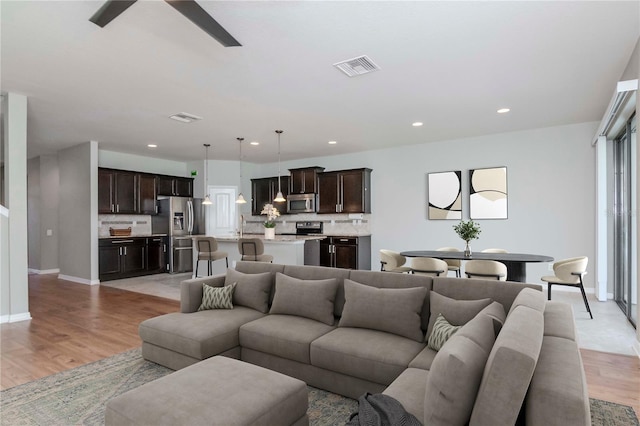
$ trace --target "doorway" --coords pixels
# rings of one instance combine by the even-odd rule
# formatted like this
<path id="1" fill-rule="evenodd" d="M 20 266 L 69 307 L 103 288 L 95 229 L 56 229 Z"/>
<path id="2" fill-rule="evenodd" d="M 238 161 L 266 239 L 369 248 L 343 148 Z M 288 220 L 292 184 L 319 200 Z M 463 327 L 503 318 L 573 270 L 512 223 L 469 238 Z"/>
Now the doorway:
<path id="1" fill-rule="evenodd" d="M 226 236 L 235 235 L 237 230 L 237 220 L 235 198 L 236 200 L 237 187 L 216 186 L 209 186 L 207 191 L 210 195 L 213 204 L 207 207 L 206 220 L 206 234 L 214 236 Z"/>

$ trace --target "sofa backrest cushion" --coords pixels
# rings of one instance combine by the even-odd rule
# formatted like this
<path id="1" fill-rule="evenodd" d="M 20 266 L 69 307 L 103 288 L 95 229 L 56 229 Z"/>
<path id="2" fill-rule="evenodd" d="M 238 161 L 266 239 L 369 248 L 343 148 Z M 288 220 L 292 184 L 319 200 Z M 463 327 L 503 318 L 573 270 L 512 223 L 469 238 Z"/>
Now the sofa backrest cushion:
<path id="1" fill-rule="evenodd" d="M 235 270 L 247 274 L 254 274 L 259 273 L 270 272 L 272 277 L 272 283 L 271 292 L 269 300 L 269 304 L 272 302 L 275 289 L 275 274 L 278 272 L 284 273 L 285 265 L 278 264 L 274 264 L 267 262 L 243 261 L 237 261 L 236 263 Z"/>
<path id="2" fill-rule="evenodd" d="M 344 279 L 349 278 L 350 271 L 347 269 L 312 266 L 285 265 L 283 273 L 290 276 L 300 279 L 307 279 L 316 280 L 334 278 L 337 280 L 338 288 L 334 305 L 334 316 L 340 316 L 344 302 L 344 294 L 343 285 Z"/>
<path id="3" fill-rule="evenodd" d="M 533 284 L 529 284 L 480 279 L 464 279 L 449 277 L 435 277 L 433 280 L 433 290 L 448 297 L 456 299 L 478 299 L 489 298 L 502 304 L 505 310 L 509 311 L 514 300 L 522 289 L 527 288 L 532 288 L 536 290 L 542 291 L 542 286 Z"/>
<path id="4" fill-rule="evenodd" d="M 542 344 L 544 326 L 543 313 L 525 306 L 518 306 L 511 312 L 501 330 L 492 349 L 485 367 L 481 383 L 474 406 L 470 421 L 470 426 L 481 426 L 515 424 L 534 372 Z"/>
<path id="5" fill-rule="evenodd" d="M 463 425 L 469 422 L 477 393 L 481 382 L 485 366 L 496 337 L 494 329 L 494 318 L 485 313 L 481 312 L 459 329 L 444 345 L 437 353 L 430 368 L 427 380 L 424 401 L 424 424 L 438 426 Z"/>
<path id="6" fill-rule="evenodd" d="M 456 326 L 461 326 L 465 324 L 475 317 L 478 313 L 491 304 L 492 299 L 468 300 L 457 300 L 442 295 L 434 291 L 430 291 L 430 310 L 431 314 L 427 329 L 426 338 L 428 340 L 438 315 L 442 314 L 449 324 Z"/>
<path id="7" fill-rule="evenodd" d="M 275 293 L 270 313 L 275 314 L 295 315 L 319 321 L 332 326 L 336 322 L 333 314 L 335 297 L 337 289 L 337 280 L 333 278 L 322 280 L 302 280 L 285 275 L 281 273 L 276 273 Z"/>
<path id="8" fill-rule="evenodd" d="M 526 288 L 520 291 L 514 300 L 509 311 L 509 315 L 517 306 L 526 306 L 541 312 L 544 312 L 545 305 L 546 299 L 543 293 L 539 291 L 536 291 L 530 288 Z"/>
<path id="9" fill-rule="evenodd" d="M 421 311 L 421 329 L 426 330 L 429 322 L 430 314 L 429 292 L 432 288 L 432 277 L 423 275 L 405 274 L 375 271 L 351 270 L 349 278 L 353 281 L 363 284 L 378 288 L 404 288 L 423 287 L 427 289 L 427 296 L 424 301 Z M 336 315 L 340 317 L 342 310 L 342 306 L 337 306 L 341 303 L 339 290 L 336 302 L 336 308 L 340 310 Z"/>
<path id="10" fill-rule="evenodd" d="M 255 274 L 247 274 L 228 268 L 225 278 L 225 286 L 229 286 L 236 282 L 235 289 L 233 293 L 233 304 L 248 307 L 257 310 L 262 313 L 267 313 L 269 310 L 269 302 L 272 286 L 272 278 L 271 273 L 267 272 Z"/>
<path id="11" fill-rule="evenodd" d="M 382 289 L 358 283 L 348 279 L 344 283 L 346 301 L 338 327 L 351 327 L 372 329 L 386 332 L 409 338 L 418 342 L 424 342 L 424 336 L 421 329 L 421 319 L 420 314 L 427 291 L 425 287 Z"/>

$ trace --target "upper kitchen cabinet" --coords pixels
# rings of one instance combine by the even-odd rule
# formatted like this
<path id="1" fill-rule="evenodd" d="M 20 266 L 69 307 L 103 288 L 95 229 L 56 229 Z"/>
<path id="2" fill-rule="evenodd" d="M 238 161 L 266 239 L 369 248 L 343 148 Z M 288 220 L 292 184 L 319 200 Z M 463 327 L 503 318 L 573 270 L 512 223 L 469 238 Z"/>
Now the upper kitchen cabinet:
<path id="1" fill-rule="evenodd" d="M 274 202 L 273 200 L 277 194 L 278 190 L 278 177 L 270 177 L 266 178 L 252 179 L 252 215 L 260 215 L 264 205 L 267 204 L 273 204 L 281 214 L 287 214 L 287 202 Z M 289 184 L 289 176 L 280 176 L 280 186 L 284 197 L 286 198 L 288 194 Z"/>
<path id="2" fill-rule="evenodd" d="M 290 169 L 289 192 L 290 194 L 294 194 L 317 193 L 317 178 L 318 174 L 324 171 L 324 167 L 308 167 L 306 168 Z"/>
<path id="3" fill-rule="evenodd" d="M 137 181 L 135 172 L 104 169 L 99 169 L 98 174 L 98 212 L 104 214 L 115 213 L 137 214 Z"/>
<path id="4" fill-rule="evenodd" d="M 193 196 L 193 178 L 166 176 L 158 176 L 158 195 L 172 196 L 191 197 Z"/>
<path id="5" fill-rule="evenodd" d="M 329 172 L 318 173 L 318 213 L 371 213 L 370 176 L 372 170 L 367 168 Z"/>
<path id="6" fill-rule="evenodd" d="M 138 212 L 141 214 L 157 214 L 157 206 L 156 202 L 157 192 L 157 178 L 155 175 L 145 174 L 138 174 Z"/>

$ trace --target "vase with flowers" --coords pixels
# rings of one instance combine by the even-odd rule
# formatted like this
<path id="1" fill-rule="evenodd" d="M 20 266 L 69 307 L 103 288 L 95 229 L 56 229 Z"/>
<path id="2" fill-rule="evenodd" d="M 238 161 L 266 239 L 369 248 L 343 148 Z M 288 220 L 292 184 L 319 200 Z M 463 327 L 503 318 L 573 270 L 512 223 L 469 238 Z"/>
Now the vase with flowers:
<path id="1" fill-rule="evenodd" d="M 459 224 L 452 226 L 460 238 L 465 241 L 466 245 L 465 244 L 464 257 L 471 257 L 471 252 L 469 242 L 474 239 L 478 239 L 481 231 L 480 227 L 478 223 L 473 222 L 473 220 L 466 221 L 462 220 Z"/>
<path id="2" fill-rule="evenodd" d="M 267 215 L 267 220 L 263 223 L 265 230 L 265 239 L 275 239 L 275 230 L 276 224 L 275 219 L 280 216 L 280 214 L 276 207 L 271 204 L 265 204 L 261 212 L 261 215 Z"/>

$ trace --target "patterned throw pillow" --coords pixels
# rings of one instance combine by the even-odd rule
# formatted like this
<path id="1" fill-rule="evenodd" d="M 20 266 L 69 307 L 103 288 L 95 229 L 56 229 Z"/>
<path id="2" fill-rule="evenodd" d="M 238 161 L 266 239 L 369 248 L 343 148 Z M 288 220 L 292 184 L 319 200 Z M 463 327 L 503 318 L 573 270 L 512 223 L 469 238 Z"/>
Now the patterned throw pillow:
<path id="1" fill-rule="evenodd" d="M 214 309 L 233 309 L 232 298 L 236 283 L 231 284 L 231 285 L 223 287 L 215 287 L 205 284 L 203 286 L 203 295 L 202 302 L 198 310 L 199 311 Z"/>
<path id="2" fill-rule="evenodd" d="M 428 347 L 436 351 L 439 351 L 449 338 L 457 332 L 462 326 L 454 326 L 449 323 L 442 314 L 439 314 L 435 322 L 431 333 L 428 340 Z"/>

